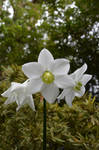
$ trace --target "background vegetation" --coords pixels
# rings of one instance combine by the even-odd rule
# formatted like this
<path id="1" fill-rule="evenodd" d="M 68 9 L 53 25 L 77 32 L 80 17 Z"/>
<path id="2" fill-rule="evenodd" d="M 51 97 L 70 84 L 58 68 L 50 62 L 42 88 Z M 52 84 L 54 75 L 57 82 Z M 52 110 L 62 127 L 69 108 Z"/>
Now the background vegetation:
<path id="1" fill-rule="evenodd" d="M 86 62 L 88 65 L 88 73 L 93 75 L 92 81 L 88 84 L 87 89 L 93 89 L 93 85 L 97 85 L 99 80 L 99 10 L 99 0 L 44 0 L 8 0 L 5 10 L 4 4 L 7 0 L 0 0 L 0 94 L 6 90 L 10 85 L 12 81 L 20 82 L 24 82 L 26 78 L 21 70 L 21 65 L 27 62 L 33 61 L 37 61 L 38 55 L 39 53 L 44 47 L 50 50 L 56 59 L 62 57 L 69 59 L 71 64 L 71 68 L 70 72 L 72 72 Z M 60 104 L 47 105 L 47 149 L 58 150 L 62 150 L 63 148 L 69 150 L 99 150 L 99 104 L 95 102 L 91 95 L 87 94 L 80 99 L 75 98 L 74 104 L 72 108 L 70 108 L 63 102 L 59 105 Z M 42 101 L 40 101 L 40 95 L 39 93 L 34 96 L 36 108 L 37 112 L 33 112 L 28 106 L 24 106 L 20 111 L 16 113 L 16 103 L 6 106 L 4 104 L 5 99 L 0 96 L 0 150 L 22 150 L 41 150 L 42 144 Z M 92 91 L 99 94 L 99 90 Z M 12 9 L 13 15 L 11 13 L 8 9 Z"/>
<path id="2" fill-rule="evenodd" d="M 90 84 L 96 84 L 99 79 L 99 73 L 98 69 L 99 57 L 99 12 L 98 10 L 99 6 L 99 0 L 59 0 L 49 0 L 45 1 L 39 0 L 8 0 L 7 8 L 4 10 L 4 4 L 7 0 L 1 0 L 0 3 L 0 64 L 3 65 L 16 64 L 21 65 L 26 62 L 35 61 L 37 60 L 38 55 L 42 48 L 46 47 L 51 51 L 55 58 L 64 57 L 70 59 L 71 63 L 71 72 L 78 68 L 85 62 L 88 64 L 88 73 L 92 74 L 93 78 Z M 9 8 L 13 10 L 13 15 L 10 14 Z"/>
<path id="3" fill-rule="evenodd" d="M 73 107 L 69 107 L 62 101 L 59 105 L 57 102 L 54 104 L 48 104 L 47 102 L 47 150 L 51 150 L 49 149 L 56 150 L 98 150 L 99 148 L 99 103 L 95 103 L 95 98 L 91 98 L 91 95 L 85 94 L 81 99 L 75 98 L 75 99 L 73 103 Z M 37 93 L 34 97 L 35 104 L 36 108 L 36 113 L 31 110 L 29 106 L 25 105 L 17 112 L 16 111 L 16 103 L 10 104 L 6 106 L 3 101 L 7 100 L 1 97 L 0 98 L 0 150 L 35 150 L 42 150 L 43 138 L 43 101 L 40 100 L 40 93 Z M 0 92 L 4 91 L 8 88 L 13 76 L 13 80 L 17 82 L 23 82 L 26 78 L 23 74 L 18 66 L 14 66 L 2 69 L 4 70 L 2 74 L 3 79 L 0 83 Z"/>

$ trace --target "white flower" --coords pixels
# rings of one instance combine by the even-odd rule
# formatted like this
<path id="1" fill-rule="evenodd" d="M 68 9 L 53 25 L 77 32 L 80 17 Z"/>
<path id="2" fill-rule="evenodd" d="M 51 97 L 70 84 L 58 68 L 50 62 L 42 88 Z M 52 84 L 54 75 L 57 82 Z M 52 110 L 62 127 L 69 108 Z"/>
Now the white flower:
<path id="1" fill-rule="evenodd" d="M 10 88 L 2 94 L 0 94 L 4 97 L 7 97 L 8 98 L 6 102 L 5 103 L 5 104 L 9 104 L 13 102 L 16 102 L 18 106 L 16 110 L 18 111 L 22 105 L 27 104 L 34 110 L 35 110 L 34 102 L 32 96 L 33 95 L 29 93 L 29 87 L 28 89 L 29 80 L 25 81 L 25 82 L 21 84 L 21 83 L 12 82 Z"/>
<path id="2" fill-rule="evenodd" d="M 56 59 L 55 61 L 52 55 L 47 49 L 43 49 L 40 53 L 38 58 L 38 62 L 31 62 L 23 65 L 22 69 L 25 74 L 30 80 L 31 83 L 29 88 L 31 89 L 31 93 L 41 92 L 43 96 L 49 103 L 53 103 L 57 97 L 59 93 L 59 89 L 57 88 L 63 88 L 63 84 L 65 80 L 66 81 L 69 82 L 68 78 L 69 78 L 68 76 L 66 77 L 63 76 L 68 73 L 70 67 L 69 62 L 67 59 Z"/>
<path id="3" fill-rule="evenodd" d="M 77 69 L 74 73 L 70 74 L 70 76 L 72 79 L 72 84 L 68 86 L 66 82 L 65 84 L 65 88 L 62 93 L 58 96 L 58 98 L 59 102 L 61 98 L 62 100 L 65 96 L 65 100 L 69 106 L 72 106 L 72 102 L 75 96 L 82 97 L 85 92 L 85 87 L 84 87 L 87 83 L 92 77 L 92 75 L 85 74 L 83 73 L 87 70 L 87 66 L 85 63 L 81 68 Z"/>

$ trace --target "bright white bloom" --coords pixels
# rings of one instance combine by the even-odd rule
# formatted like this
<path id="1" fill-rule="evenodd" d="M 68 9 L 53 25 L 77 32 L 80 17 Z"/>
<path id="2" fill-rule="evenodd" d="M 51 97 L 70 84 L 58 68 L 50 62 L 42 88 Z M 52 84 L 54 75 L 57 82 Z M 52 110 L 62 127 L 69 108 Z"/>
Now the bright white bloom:
<path id="1" fill-rule="evenodd" d="M 64 77 L 68 72 L 70 67 L 69 62 L 67 59 L 56 59 L 55 61 L 52 55 L 47 49 L 43 49 L 40 53 L 38 58 L 38 62 L 31 62 L 23 65 L 22 69 L 25 74 L 29 79 L 30 77 L 30 81 L 31 83 L 29 88 L 31 91 L 31 93 L 41 92 L 43 97 L 50 103 L 53 103 L 57 97 L 59 93 L 59 89 L 57 88 L 64 88 L 63 83 L 66 82 L 69 84 L 69 78 L 68 76 Z"/>
<path id="2" fill-rule="evenodd" d="M 65 88 L 62 93 L 58 96 L 58 100 L 63 99 L 65 96 L 65 100 L 70 107 L 72 104 L 72 102 L 75 96 L 82 97 L 85 92 L 85 87 L 84 87 L 87 83 L 92 77 L 92 75 L 85 74 L 83 73 L 87 70 L 87 66 L 85 63 L 81 68 L 77 69 L 74 73 L 70 74 L 70 76 L 72 79 L 72 83 L 71 85 L 67 85 L 67 83 L 65 83 Z"/>
<path id="3" fill-rule="evenodd" d="M 16 110 L 18 111 L 22 105 L 27 104 L 34 110 L 35 110 L 34 102 L 32 96 L 33 95 L 29 93 L 29 87 L 28 89 L 29 80 L 25 81 L 25 82 L 21 84 L 21 83 L 12 82 L 10 88 L 7 90 L 2 94 L 0 94 L 4 97 L 7 97 L 8 98 L 6 102 L 5 103 L 5 104 L 9 104 L 13 102 L 16 102 L 18 106 Z"/>

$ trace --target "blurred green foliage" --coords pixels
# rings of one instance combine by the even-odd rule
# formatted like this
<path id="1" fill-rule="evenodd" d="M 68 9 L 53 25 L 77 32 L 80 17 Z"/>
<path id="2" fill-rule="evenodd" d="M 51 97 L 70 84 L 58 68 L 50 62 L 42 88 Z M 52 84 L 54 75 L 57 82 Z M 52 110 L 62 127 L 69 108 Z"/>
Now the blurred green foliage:
<path id="1" fill-rule="evenodd" d="M 44 23 L 42 24 L 43 28 L 47 34 L 48 35 L 47 44 L 47 48 L 51 50 L 56 58 L 59 57 L 65 57 L 70 59 L 71 63 L 71 71 L 73 71 L 79 67 L 85 62 L 88 64 L 88 72 L 99 79 L 99 73 L 98 69 L 99 59 L 99 32 L 99 10 L 98 12 L 99 6 L 99 0 L 72 0 L 57 0 L 53 1 L 47 0 L 44 7 L 44 14 L 46 9 L 47 12 L 48 10 L 48 16 L 44 17 Z M 70 7 L 71 3 L 73 5 Z"/>
<path id="2" fill-rule="evenodd" d="M 38 19 L 40 19 L 42 11 L 41 10 L 41 5 L 37 3 L 33 4 L 35 3 L 30 2 L 27 0 L 15 0 L 17 1 L 10 0 L 9 3 L 8 8 L 11 7 L 12 7 L 14 13 L 13 14 L 13 18 L 9 17 L 10 14 L 9 13 L 8 9 L 6 10 L 3 9 L 3 6 L 2 4 L 0 8 L 0 63 L 1 65 L 18 64 L 23 64 L 24 62 L 36 60 L 39 53 L 43 46 L 42 44 L 43 39 L 41 38 L 43 37 L 42 33 L 38 32 L 37 27 L 34 25 L 36 24 Z"/>
<path id="3" fill-rule="evenodd" d="M 47 48 L 51 51 L 55 58 L 65 57 L 69 59 L 71 63 L 71 72 L 72 72 L 79 67 L 85 62 L 88 64 L 88 73 L 92 74 L 93 76 L 92 84 L 96 84 L 96 79 L 99 79 L 99 73 L 98 69 L 99 59 L 99 42 L 98 44 L 99 34 L 98 32 L 99 28 L 99 10 L 98 12 L 99 4 L 99 0 L 70 0 L 49 0 L 45 1 L 41 0 L 31 0 L 33 1 L 25 0 L 9 0 L 9 4 L 7 6 L 7 10 L 3 9 L 4 3 L 5 1 L 1 0 L 0 3 L 0 64 L 5 65 L 16 64 L 21 65 L 26 62 L 37 61 L 38 55 L 42 48 Z M 13 17 L 10 17 L 9 7 L 11 7 L 13 11 Z M 69 6 L 73 3 L 72 7 Z M 39 21 L 41 23 L 38 23 L 38 19 Z"/>
<path id="4" fill-rule="evenodd" d="M 49 149 L 56 150 L 63 146 L 65 150 L 98 150 L 99 148 L 99 104 L 95 102 L 95 96 L 94 98 L 90 97 L 92 96 L 87 94 L 80 98 L 75 98 L 74 102 L 72 107 L 68 107 L 62 100 L 60 104 L 57 103 L 53 104 L 48 104 L 47 102 L 47 150 L 51 150 Z M 21 150 L 40 150 L 42 149 L 43 137 L 43 101 L 40 100 L 40 93 L 38 93 L 34 95 L 34 100 L 36 108 L 36 112 L 33 112 L 31 108 L 30 107 L 26 105 L 21 108 L 17 113 L 16 110 L 16 103 L 13 103 L 8 105 L 4 105 L 6 98 L 4 98 L 0 96 L 0 150 L 16 150 L 14 149 Z M 21 66 L 13 65 L 6 68 L 2 66 L 2 81 L 0 81 L 0 93 L 4 92 L 10 85 L 11 81 L 21 82 L 25 82 L 26 78 L 21 70 Z"/>

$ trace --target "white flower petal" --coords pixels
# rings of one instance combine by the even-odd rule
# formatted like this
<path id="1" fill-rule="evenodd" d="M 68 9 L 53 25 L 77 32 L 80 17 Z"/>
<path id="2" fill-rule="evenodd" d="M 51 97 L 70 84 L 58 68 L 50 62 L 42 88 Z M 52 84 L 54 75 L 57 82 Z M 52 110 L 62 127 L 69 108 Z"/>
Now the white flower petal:
<path id="1" fill-rule="evenodd" d="M 75 96 L 80 97 L 82 97 L 84 95 L 85 91 L 85 87 L 83 86 L 82 86 L 80 91 L 79 92 L 75 92 Z"/>
<path id="2" fill-rule="evenodd" d="M 9 96 L 7 100 L 6 100 L 4 104 L 7 105 L 12 103 L 16 101 L 16 97 L 14 95 L 10 95 L 12 96 Z"/>
<path id="3" fill-rule="evenodd" d="M 81 83 L 84 85 L 86 85 L 89 80 L 91 80 L 92 76 L 92 75 L 85 74 L 85 76 L 84 74 L 81 80 Z"/>
<path id="4" fill-rule="evenodd" d="M 29 83 L 28 84 L 28 90 L 27 88 L 28 92 L 28 93 L 33 94 L 41 91 L 42 85 L 43 87 L 43 83 L 41 79 L 42 78 L 33 79 L 31 78 Z"/>
<path id="5" fill-rule="evenodd" d="M 21 83 L 13 82 L 11 82 L 11 86 L 12 90 L 21 85 Z"/>
<path id="6" fill-rule="evenodd" d="M 64 75 L 68 73 L 70 66 L 69 61 L 66 59 L 56 59 L 56 60 L 52 62 L 49 68 L 51 72 L 55 75 Z"/>
<path id="7" fill-rule="evenodd" d="M 59 101 L 65 97 L 64 93 L 64 89 L 61 94 L 57 97 L 58 101 L 59 102 L 61 102 Z"/>
<path id="8" fill-rule="evenodd" d="M 16 111 L 20 111 L 19 110 L 21 107 L 21 105 L 18 105 L 18 108 L 17 106 Z"/>
<path id="9" fill-rule="evenodd" d="M 22 95 L 22 92 L 24 97 L 25 95 L 26 90 L 24 89 L 26 89 L 24 85 L 22 83 L 19 87 L 18 85 L 15 89 L 14 88 L 12 92 L 15 92 L 18 96 Z"/>
<path id="10" fill-rule="evenodd" d="M 26 96 L 27 102 L 27 103 L 31 108 L 31 109 L 35 111 L 35 107 L 34 102 L 32 95 L 27 97 Z"/>
<path id="11" fill-rule="evenodd" d="M 84 73 L 87 69 L 87 64 L 84 64 L 84 65 L 75 71 L 74 73 L 70 74 L 71 77 L 76 81 L 77 81 L 82 77 Z"/>
<path id="12" fill-rule="evenodd" d="M 36 62 L 31 63 L 33 62 L 30 63 L 27 63 L 22 66 L 22 69 L 25 75 L 29 78 L 35 78 L 40 77 L 43 73 L 44 71 L 42 66 L 40 66 L 42 65 Z"/>
<path id="13" fill-rule="evenodd" d="M 65 96 L 65 100 L 68 105 L 71 106 L 72 106 L 72 102 L 75 96 L 75 95 L 73 91 L 70 92 Z"/>
<path id="14" fill-rule="evenodd" d="M 12 103 L 12 102 L 16 102 L 18 106 L 16 110 L 19 110 L 22 105 L 27 104 L 34 110 L 35 110 L 34 102 L 32 96 L 32 94 L 30 94 L 30 88 L 29 90 L 30 84 L 32 84 L 29 79 L 27 80 L 22 84 L 14 82 L 11 83 L 11 87 L 5 92 L 1 95 L 4 96 L 8 97 L 8 98 L 5 102 L 4 104 L 6 105 Z M 37 82 L 38 82 L 38 80 L 36 80 Z M 39 84 L 41 82 L 38 83 Z"/>
<path id="15" fill-rule="evenodd" d="M 11 88 L 9 88 L 9 89 L 5 91 L 5 92 L 1 94 L 3 97 L 9 97 L 10 96 Z"/>
<path id="16" fill-rule="evenodd" d="M 45 70 L 47 70 L 51 62 L 55 60 L 54 59 L 52 55 L 48 50 L 44 48 L 40 53 L 38 59 L 38 63 L 39 63 L 43 66 Z"/>
<path id="17" fill-rule="evenodd" d="M 56 99 L 59 93 L 59 89 L 55 86 L 57 85 L 51 84 L 47 85 L 44 85 L 44 86 L 41 92 L 46 101 L 50 102 L 48 103 L 53 103 Z"/>
<path id="18" fill-rule="evenodd" d="M 22 85 L 20 83 L 12 82 L 10 88 L 8 88 L 8 91 L 7 89 L 4 93 L 0 94 L 4 97 L 9 97 L 11 93 L 14 89 L 20 85 Z"/>
<path id="19" fill-rule="evenodd" d="M 35 111 L 35 107 L 32 95 L 28 96 L 20 103 L 20 106 L 19 104 L 16 110 L 17 112 L 24 104 L 28 104 L 31 108 L 31 109 Z"/>
<path id="20" fill-rule="evenodd" d="M 73 87 L 75 84 L 73 80 L 69 75 L 64 75 L 66 76 L 62 75 L 58 75 L 60 76 L 56 76 L 55 79 L 54 83 L 58 86 L 56 87 L 62 88 Z"/>
<path id="21" fill-rule="evenodd" d="M 61 94 L 56 98 L 59 99 L 64 99 L 65 96 L 69 93 L 70 93 L 71 89 L 69 88 L 65 89 L 64 89 Z"/>
<path id="22" fill-rule="evenodd" d="M 22 105 L 21 104 L 24 100 L 26 96 L 25 97 L 25 93 L 20 93 L 22 94 L 17 94 L 16 99 L 17 106 L 18 105 Z"/>
<path id="23" fill-rule="evenodd" d="M 31 108 L 31 109 L 35 111 L 35 107 L 33 98 L 34 97 L 30 96 L 27 98 L 28 104 Z"/>

